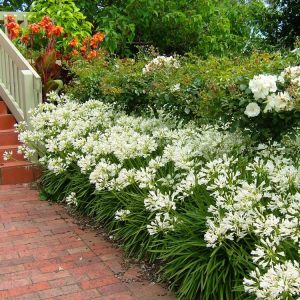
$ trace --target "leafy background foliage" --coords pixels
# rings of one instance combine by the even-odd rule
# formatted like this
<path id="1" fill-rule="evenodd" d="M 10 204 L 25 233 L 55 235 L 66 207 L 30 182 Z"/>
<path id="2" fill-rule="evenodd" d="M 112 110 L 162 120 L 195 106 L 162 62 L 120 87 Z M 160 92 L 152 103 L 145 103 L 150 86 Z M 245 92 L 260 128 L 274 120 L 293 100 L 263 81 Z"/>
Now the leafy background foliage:
<path id="1" fill-rule="evenodd" d="M 178 1 L 160 0 L 97 0 L 93 1 L 65 0 L 61 1 L 55 0 L 48 1 L 44 0 L 35 1 L 29 0 L 0 0 L 0 10 L 9 11 L 29 11 L 32 2 L 39 2 L 40 11 L 31 7 L 31 11 L 36 11 L 40 15 L 47 10 L 52 13 L 56 13 L 66 5 L 66 17 L 71 18 L 70 13 L 75 12 L 73 19 L 77 20 L 81 24 L 83 16 L 94 25 L 94 29 L 104 30 L 107 36 L 106 47 L 111 51 L 126 56 L 131 55 L 136 52 L 136 45 L 154 45 L 160 49 L 161 53 L 169 53 L 176 52 L 181 54 L 187 51 L 192 51 L 204 57 L 209 54 L 226 55 L 233 53 L 246 52 L 254 48 L 270 49 L 270 46 L 285 47 L 292 47 L 300 33 L 299 0 L 270 0 L 266 1 L 258 0 L 226 0 L 222 1 L 214 0 L 197 0 L 193 1 L 183 0 Z M 75 30 L 74 24 L 66 19 L 67 23 Z M 83 31 L 90 30 L 89 26 L 84 25 Z M 78 15 L 78 7 L 83 15 Z M 54 21 L 58 22 L 63 16 Z"/>
<path id="2" fill-rule="evenodd" d="M 50 16 L 57 25 L 63 26 L 66 34 L 73 36 L 77 36 L 82 38 L 90 34 L 91 34 L 92 25 L 90 22 L 86 21 L 86 17 L 81 13 L 79 8 L 75 4 L 72 0 L 62 0 L 58 1 L 54 0 L 38 0 L 32 2 L 30 10 L 29 20 L 33 22 L 39 21 L 43 16 Z"/>
<path id="3" fill-rule="evenodd" d="M 116 51 L 124 55 L 130 53 L 133 45 L 142 45 L 146 44 L 158 47 L 162 53 L 171 53 L 176 52 L 181 54 L 192 50 L 204 56 L 210 53 L 220 54 L 237 51 L 242 49 L 251 41 L 251 31 L 254 36 L 257 27 L 256 18 L 252 11 L 257 11 L 262 4 L 260 1 L 254 1 L 242 3 L 238 1 L 217 1 L 213 0 L 205 1 L 201 0 L 191 1 L 184 0 L 176 1 L 154 0 L 129 0 L 106 7 L 99 11 L 98 26 L 107 33 L 107 41 L 108 48 L 112 51 Z"/>
<path id="4" fill-rule="evenodd" d="M 280 47 L 288 47 L 292 48 L 297 39 L 300 35 L 300 2 L 297 0 L 269 0 L 268 3 L 269 7 L 266 11 L 265 17 L 265 21 L 262 27 L 270 41 L 273 45 L 277 45 Z"/>

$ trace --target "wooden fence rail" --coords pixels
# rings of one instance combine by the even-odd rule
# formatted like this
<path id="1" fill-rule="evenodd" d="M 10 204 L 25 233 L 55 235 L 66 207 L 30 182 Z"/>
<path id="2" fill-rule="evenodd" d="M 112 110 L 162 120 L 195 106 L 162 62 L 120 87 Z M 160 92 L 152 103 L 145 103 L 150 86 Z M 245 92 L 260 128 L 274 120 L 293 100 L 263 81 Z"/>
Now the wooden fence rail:
<path id="1" fill-rule="evenodd" d="M 19 122 L 24 120 L 29 121 L 29 110 L 35 107 L 42 102 L 42 89 L 41 78 L 10 40 L 4 32 L 0 28 L 0 96 L 4 101 L 12 113 Z"/>

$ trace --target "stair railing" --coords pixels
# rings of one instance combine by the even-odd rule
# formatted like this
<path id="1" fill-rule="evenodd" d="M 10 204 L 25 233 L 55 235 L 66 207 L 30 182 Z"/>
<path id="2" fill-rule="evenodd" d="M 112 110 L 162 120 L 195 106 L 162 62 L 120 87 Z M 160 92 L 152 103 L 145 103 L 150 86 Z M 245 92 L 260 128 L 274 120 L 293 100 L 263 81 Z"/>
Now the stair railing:
<path id="1" fill-rule="evenodd" d="M 42 87 L 41 78 L 10 40 L 4 32 L 0 28 L 0 96 L 4 101 L 13 115 L 14 115 L 18 122 L 23 121 L 29 121 L 29 111 L 42 102 Z"/>

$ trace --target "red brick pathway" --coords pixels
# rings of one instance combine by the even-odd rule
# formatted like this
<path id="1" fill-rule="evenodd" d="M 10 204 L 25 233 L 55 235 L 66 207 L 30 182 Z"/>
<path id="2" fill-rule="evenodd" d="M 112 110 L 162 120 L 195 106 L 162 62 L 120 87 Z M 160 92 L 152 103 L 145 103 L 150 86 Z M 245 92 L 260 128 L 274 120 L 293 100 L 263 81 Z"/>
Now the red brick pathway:
<path id="1" fill-rule="evenodd" d="M 145 281 L 137 281 L 140 273 L 140 268 L 132 267 L 128 270 L 122 269 L 121 261 L 122 252 L 91 230 L 81 230 L 67 214 L 63 206 L 40 201 L 37 192 L 21 185 L 13 186 L 0 186 L 0 299 L 60 299 L 64 300 L 89 299 L 114 299 L 119 300 L 136 299 L 151 300 L 176 299 L 164 289 L 157 284 Z M 114 276 L 117 274 L 122 275 L 120 279 Z"/>

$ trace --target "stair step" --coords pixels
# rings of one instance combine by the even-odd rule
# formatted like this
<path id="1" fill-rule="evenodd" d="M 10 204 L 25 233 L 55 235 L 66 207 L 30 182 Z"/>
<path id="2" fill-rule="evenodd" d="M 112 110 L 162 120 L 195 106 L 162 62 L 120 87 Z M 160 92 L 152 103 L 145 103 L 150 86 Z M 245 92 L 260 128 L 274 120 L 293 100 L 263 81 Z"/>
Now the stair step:
<path id="1" fill-rule="evenodd" d="M 18 145 L 7 145 L 5 146 L 0 146 L 0 164 L 7 163 L 7 162 L 20 161 L 25 161 L 25 159 L 23 155 L 18 153 Z M 12 155 L 11 160 L 7 161 L 6 162 L 3 158 L 3 155 L 5 151 L 9 152 L 12 151 Z"/>
<path id="2" fill-rule="evenodd" d="M 19 184 L 30 183 L 36 181 L 42 175 L 41 170 L 29 162 L 25 160 L 24 156 L 18 153 L 18 147 L 21 143 L 18 139 L 18 134 L 15 130 L 14 126 L 17 122 L 13 115 L 9 113 L 9 110 L 4 102 L 0 97 L 0 187 L 4 185 Z M 2 158 L 5 151 L 12 151 L 12 159 L 6 161 Z"/>
<path id="3" fill-rule="evenodd" d="M 14 125 L 16 124 L 16 121 L 13 115 L 9 114 L 3 114 L 5 115 L 0 115 L 0 130 L 13 129 L 14 129 Z"/>
<path id="4" fill-rule="evenodd" d="M 0 146 L 13 145 L 20 145 L 20 143 L 18 139 L 18 135 L 15 131 L 15 129 L 9 129 L 5 130 L 0 130 Z"/>
<path id="5" fill-rule="evenodd" d="M 6 162 L 5 164 L 1 165 L 0 166 L 0 184 L 4 185 L 5 184 L 15 184 L 28 183 L 36 181 L 41 175 L 41 173 L 40 169 L 36 167 L 32 164 L 28 162 L 24 161 L 20 162 Z"/>
<path id="6" fill-rule="evenodd" d="M 0 100 L 0 115 L 8 114 L 8 110 L 6 105 L 5 102 Z"/>

